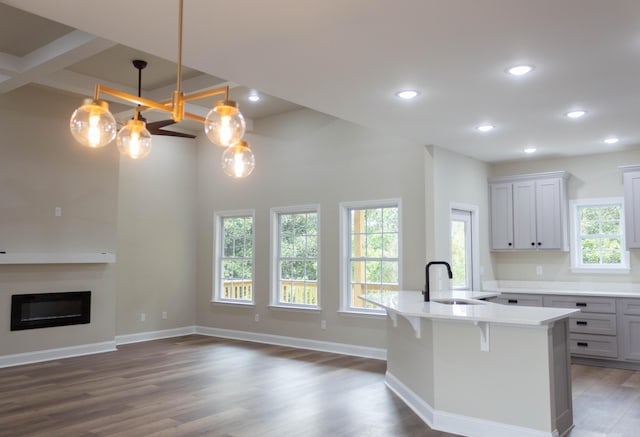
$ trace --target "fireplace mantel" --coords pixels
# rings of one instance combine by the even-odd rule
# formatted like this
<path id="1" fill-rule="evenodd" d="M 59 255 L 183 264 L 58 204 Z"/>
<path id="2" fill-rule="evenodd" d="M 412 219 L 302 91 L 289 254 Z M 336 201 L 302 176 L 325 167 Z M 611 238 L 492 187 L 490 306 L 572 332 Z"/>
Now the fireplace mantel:
<path id="1" fill-rule="evenodd" d="M 8 252 L 10 253 L 0 253 L 0 264 L 20 264 L 24 265 L 31 264 L 110 264 L 115 263 L 116 259 L 115 254 L 106 252 L 96 253 L 72 253 L 64 252 L 42 253 Z"/>

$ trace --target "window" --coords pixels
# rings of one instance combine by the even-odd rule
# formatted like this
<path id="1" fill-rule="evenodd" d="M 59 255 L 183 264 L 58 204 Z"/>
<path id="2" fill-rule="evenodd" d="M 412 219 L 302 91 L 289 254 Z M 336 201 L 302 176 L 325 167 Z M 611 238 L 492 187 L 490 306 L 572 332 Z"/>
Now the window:
<path id="1" fill-rule="evenodd" d="M 360 296 L 379 296 L 384 293 L 400 290 L 400 244 L 401 240 L 400 225 L 400 200 L 386 200 L 386 201 L 341 203 L 341 310 L 348 312 L 385 313 L 381 309 L 361 299 Z"/>
<path id="2" fill-rule="evenodd" d="M 215 212 L 214 227 L 215 225 L 214 235 L 217 242 L 215 246 L 215 260 L 213 281 L 214 285 L 214 301 L 241 304 L 252 304 L 254 300 L 253 287 L 254 267 L 254 211 L 249 211 Z"/>
<path id="3" fill-rule="evenodd" d="M 275 306 L 315 309 L 319 309 L 319 205 L 276 208 L 271 209 L 272 233 L 272 282 L 271 303 Z"/>
<path id="4" fill-rule="evenodd" d="M 619 198 L 611 198 L 609 199 L 584 199 L 572 201 L 571 209 L 573 232 L 573 237 L 571 242 L 572 258 L 572 271 L 607 272 L 627 272 L 629 268 L 628 254 L 624 246 L 624 221 L 623 200 Z"/>

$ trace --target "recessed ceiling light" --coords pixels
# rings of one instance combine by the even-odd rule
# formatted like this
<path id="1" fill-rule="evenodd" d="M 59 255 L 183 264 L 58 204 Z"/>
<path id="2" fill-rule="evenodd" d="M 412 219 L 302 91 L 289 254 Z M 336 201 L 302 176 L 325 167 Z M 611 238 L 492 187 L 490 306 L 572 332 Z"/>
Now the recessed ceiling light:
<path id="1" fill-rule="evenodd" d="M 420 94 L 418 91 L 414 90 L 404 90 L 396 93 L 396 97 L 397 96 L 403 99 L 408 100 L 412 99 L 416 97 Z"/>
<path id="2" fill-rule="evenodd" d="M 620 141 L 619 140 L 617 137 L 610 137 L 606 139 L 603 141 L 607 144 L 614 144 Z"/>
<path id="3" fill-rule="evenodd" d="M 528 154 L 532 154 L 532 153 L 536 152 L 536 148 L 532 147 L 530 147 L 525 149 L 524 148 L 524 152 Z"/>
<path id="4" fill-rule="evenodd" d="M 531 65 L 518 65 L 510 67 L 505 71 L 509 74 L 516 76 L 521 76 L 529 73 L 535 69 L 535 67 Z"/>
<path id="5" fill-rule="evenodd" d="M 564 114 L 567 116 L 567 117 L 575 119 L 583 117 L 585 114 L 586 116 L 587 111 L 583 110 L 573 110 L 575 111 L 570 111 Z"/>
<path id="6" fill-rule="evenodd" d="M 481 132 L 488 132 L 494 129 L 494 126 L 489 124 L 483 124 L 485 125 L 480 125 L 476 127 L 476 131 L 477 130 Z"/>
<path id="7" fill-rule="evenodd" d="M 260 96 L 256 94 L 251 94 L 248 96 L 248 100 L 250 100 L 252 102 L 256 102 L 260 100 Z"/>

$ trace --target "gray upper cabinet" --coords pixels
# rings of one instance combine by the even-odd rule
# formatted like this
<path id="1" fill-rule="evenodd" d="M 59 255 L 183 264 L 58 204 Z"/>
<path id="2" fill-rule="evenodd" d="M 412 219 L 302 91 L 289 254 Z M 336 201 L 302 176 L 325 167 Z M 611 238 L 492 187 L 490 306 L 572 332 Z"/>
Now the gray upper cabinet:
<path id="1" fill-rule="evenodd" d="M 553 172 L 551 173 L 535 174 L 495 178 L 490 179 L 491 231 L 492 250 L 528 250 L 545 249 L 568 250 L 568 228 L 567 180 L 569 176 L 567 172 Z"/>
<path id="2" fill-rule="evenodd" d="M 492 248 L 497 250 L 502 249 L 513 249 L 513 243 L 514 239 L 513 230 L 513 213 L 512 196 L 513 188 L 511 183 L 490 183 L 491 209 L 491 238 Z"/>
<path id="3" fill-rule="evenodd" d="M 640 248 L 640 165 L 638 166 L 623 166 L 619 168 L 623 171 L 624 187 L 624 200 L 625 222 L 625 240 L 627 249 L 635 249 Z"/>

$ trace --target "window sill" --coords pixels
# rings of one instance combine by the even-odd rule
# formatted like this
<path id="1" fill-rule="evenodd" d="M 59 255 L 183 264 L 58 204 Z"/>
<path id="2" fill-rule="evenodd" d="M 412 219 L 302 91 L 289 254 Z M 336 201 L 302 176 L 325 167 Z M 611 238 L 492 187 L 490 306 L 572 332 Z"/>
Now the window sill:
<path id="1" fill-rule="evenodd" d="M 319 307 L 296 306 L 284 305 L 269 305 L 268 307 L 269 309 L 278 310 L 292 311 L 309 312 L 320 312 L 323 310 Z"/>
<path id="2" fill-rule="evenodd" d="M 347 316 L 351 316 L 380 319 L 381 318 L 386 318 L 386 311 L 380 312 L 366 312 L 362 311 L 344 310 L 339 310 L 337 314 Z"/>
<path id="3" fill-rule="evenodd" d="M 573 273 L 590 274 L 608 274 L 612 275 L 625 274 L 629 274 L 631 269 L 627 267 L 615 268 L 600 268 L 596 267 L 592 268 L 588 267 L 571 267 L 570 271 Z"/>
<path id="4" fill-rule="evenodd" d="M 226 305 L 233 306 L 252 307 L 256 306 L 254 302 L 231 301 L 216 300 L 212 300 L 210 301 L 212 304 L 228 306 Z"/>

